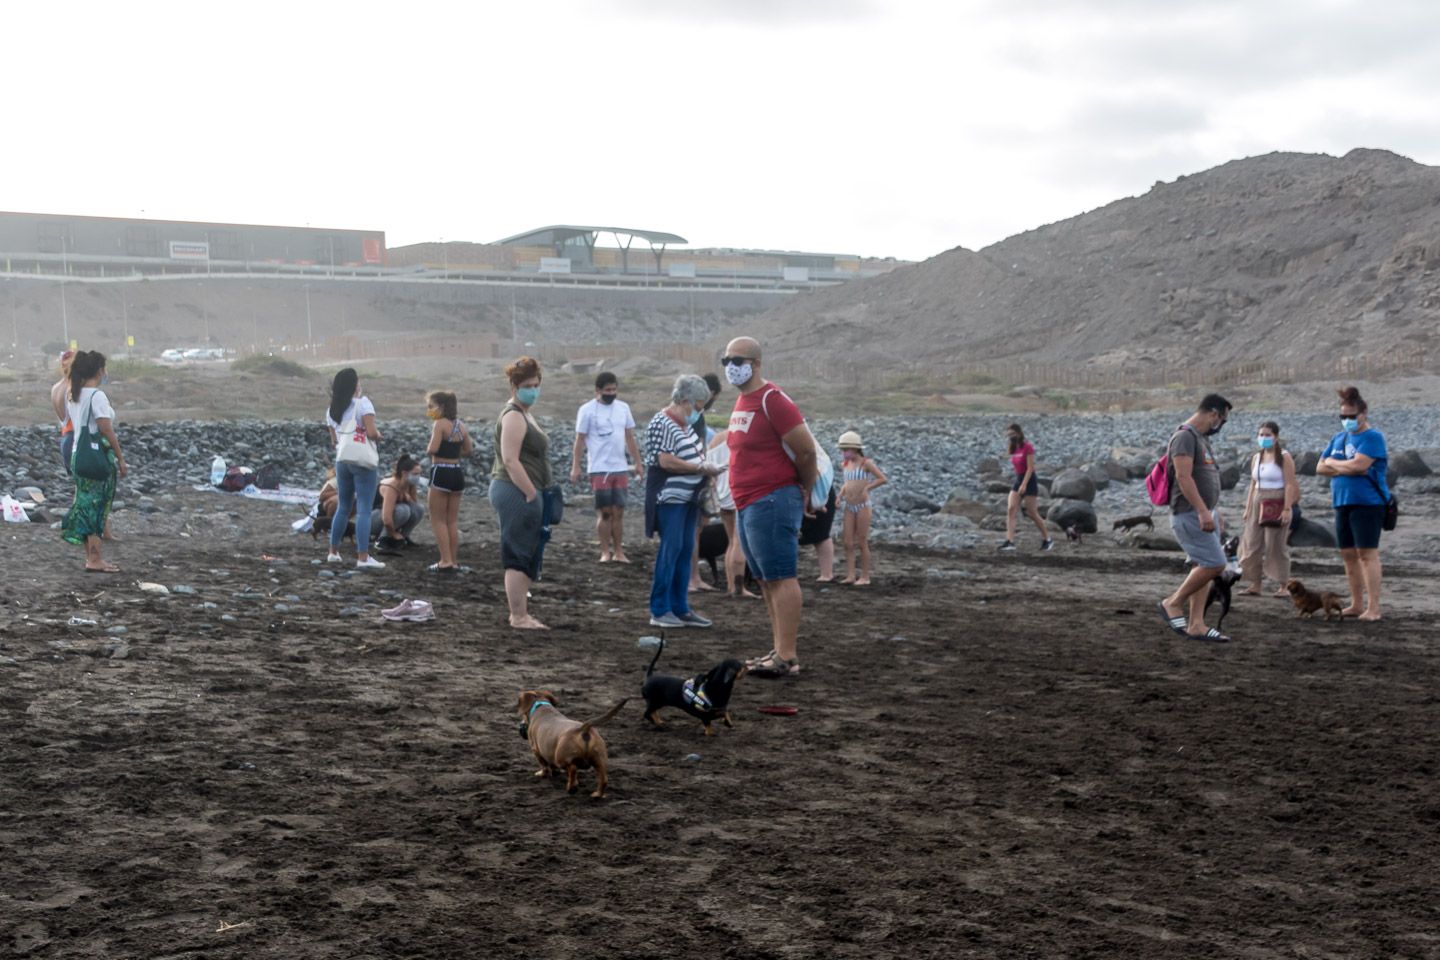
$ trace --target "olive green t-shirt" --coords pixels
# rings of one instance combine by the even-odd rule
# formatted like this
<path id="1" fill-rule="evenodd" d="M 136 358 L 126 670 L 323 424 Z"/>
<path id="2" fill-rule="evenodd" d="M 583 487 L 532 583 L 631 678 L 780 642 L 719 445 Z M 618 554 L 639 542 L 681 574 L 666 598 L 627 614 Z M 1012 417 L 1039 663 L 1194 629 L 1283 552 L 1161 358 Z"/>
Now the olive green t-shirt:
<path id="1" fill-rule="evenodd" d="M 520 412 L 524 416 L 527 427 L 519 453 L 519 461 L 537 491 L 553 486 L 551 469 L 548 459 L 548 437 L 526 413 L 522 407 L 512 401 L 507 401 L 496 421 L 494 432 L 494 444 L 495 454 L 491 477 L 508 480 L 510 476 L 501 456 L 501 420 L 510 411 Z"/>

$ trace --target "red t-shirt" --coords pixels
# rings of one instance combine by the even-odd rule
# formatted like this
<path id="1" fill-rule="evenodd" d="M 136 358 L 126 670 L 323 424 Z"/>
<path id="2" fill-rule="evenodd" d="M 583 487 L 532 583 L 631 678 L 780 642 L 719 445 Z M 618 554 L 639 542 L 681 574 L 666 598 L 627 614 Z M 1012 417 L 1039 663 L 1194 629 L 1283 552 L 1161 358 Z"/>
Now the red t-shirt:
<path id="1" fill-rule="evenodd" d="M 729 485 L 737 509 L 741 509 L 783 487 L 799 484 L 799 475 L 795 465 L 783 448 L 781 437 L 805 421 L 793 401 L 772 383 L 749 394 L 743 394 L 737 399 L 729 424 L 727 443 L 730 452 Z"/>
<path id="2" fill-rule="evenodd" d="M 1035 451 L 1033 446 L 1027 439 L 1015 453 L 1011 455 L 1012 465 L 1018 478 L 1023 478 L 1025 474 L 1027 465 L 1026 461 L 1028 456 L 1033 455 Z"/>

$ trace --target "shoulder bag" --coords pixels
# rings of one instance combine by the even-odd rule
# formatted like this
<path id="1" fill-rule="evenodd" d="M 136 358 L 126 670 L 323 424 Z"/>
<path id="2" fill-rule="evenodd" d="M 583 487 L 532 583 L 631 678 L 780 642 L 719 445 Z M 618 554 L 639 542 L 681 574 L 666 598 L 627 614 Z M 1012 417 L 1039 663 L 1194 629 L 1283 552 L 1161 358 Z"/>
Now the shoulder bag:
<path id="1" fill-rule="evenodd" d="M 89 480 L 100 481 L 108 479 L 112 470 L 108 445 L 103 436 L 91 431 L 93 400 L 94 394 L 92 393 L 80 424 L 76 426 L 72 455 L 71 470 L 73 476 Z"/>
<path id="2" fill-rule="evenodd" d="M 1258 525 L 1262 527 L 1283 527 L 1287 516 L 1284 507 L 1285 498 L 1261 498 L 1259 494 L 1259 479 L 1258 475 L 1262 454 L 1257 452 L 1253 461 L 1252 474 L 1252 481 L 1256 487 L 1256 496 L 1259 508 L 1259 514 Z"/>
<path id="3" fill-rule="evenodd" d="M 362 424 L 358 424 L 352 416 L 344 421 L 337 432 L 337 462 L 342 462 L 365 469 L 377 469 L 379 460 L 378 452 L 374 445 L 370 442 Z"/>
<path id="4" fill-rule="evenodd" d="M 1384 504 L 1384 513 L 1381 528 L 1385 531 L 1392 531 L 1396 528 L 1398 521 L 1398 500 L 1392 491 Z M 1373 474 L 1368 469 L 1366 475 L 1381 497 L 1385 498 L 1385 491 L 1376 480 Z"/>

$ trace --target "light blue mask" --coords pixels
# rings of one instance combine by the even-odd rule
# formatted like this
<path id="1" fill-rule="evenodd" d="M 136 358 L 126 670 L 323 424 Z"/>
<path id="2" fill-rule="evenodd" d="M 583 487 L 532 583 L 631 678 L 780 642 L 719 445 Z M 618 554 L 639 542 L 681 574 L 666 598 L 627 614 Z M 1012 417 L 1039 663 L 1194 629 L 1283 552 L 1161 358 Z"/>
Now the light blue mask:
<path id="1" fill-rule="evenodd" d="M 693 427 L 699 422 L 703 415 L 702 411 L 693 411 L 687 415 L 687 423 Z"/>
<path id="2" fill-rule="evenodd" d="M 1359 421 L 1355 418 L 1345 418 L 1341 420 L 1342 427 L 1348 432 L 1353 433 L 1358 431 L 1359 427 Z"/>
<path id="3" fill-rule="evenodd" d="M 526 387 L 518 388 L 516 392 L 516 399 L 523 405 L 528 407 L 533 405 L 537 402 L 540 395 L 540 387 Z"/>
<path id="4" fill-rule="evenodd" d="M 103 386 L 108 385 L 109 382 L 108 373 L 101 376 L 100 385 Z"/>
<path id="5" fill-rule="evenodd" d="M 1258 447 L 1266 450 L 1274 448 L 1275 438 L 1270 436 L 1260 436 L 1256 438 Z"/>

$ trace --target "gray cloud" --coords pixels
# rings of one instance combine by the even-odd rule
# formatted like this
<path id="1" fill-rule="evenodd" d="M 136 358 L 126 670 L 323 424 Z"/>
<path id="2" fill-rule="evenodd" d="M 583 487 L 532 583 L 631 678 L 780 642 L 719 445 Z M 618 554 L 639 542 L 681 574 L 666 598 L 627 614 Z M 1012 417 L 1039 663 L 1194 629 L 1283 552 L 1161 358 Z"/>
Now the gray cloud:
<path id="1" fill-rule="evenodd" d="M 841 22 L 869 18 L 880 13 L 876 0 L 607 0 L 608 5 L 623 15 L 633 15 L 653 19 L 710 22 L 726 22 L 759 26 L 827 22 Z"/>

